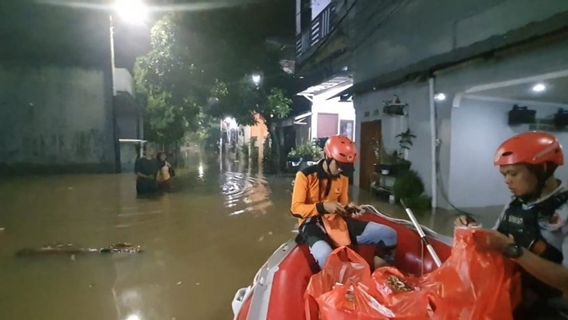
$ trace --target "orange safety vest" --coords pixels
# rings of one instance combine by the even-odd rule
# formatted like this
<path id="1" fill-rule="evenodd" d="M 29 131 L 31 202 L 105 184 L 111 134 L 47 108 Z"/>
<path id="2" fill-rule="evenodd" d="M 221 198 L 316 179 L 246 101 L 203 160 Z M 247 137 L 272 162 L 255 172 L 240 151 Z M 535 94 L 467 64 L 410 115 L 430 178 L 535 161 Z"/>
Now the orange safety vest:
<path id="1" fill-rule="evenodd" d="M 302 225 L 309 218 L 320 215 L 317 209 L 316 205 L 325 201 L 335 201 L 340 203 L 345 207 L 349 201 L 348 195 L 349 181 L 347 177 L 342 176 L 334 180 L 323 178 L 323 160 L 316 165 L 311 166 L 297 173 L 296 175 L 292 197 L 291 210 L 292 215 L 299 218 L 299 224 Z M 351 245 L 351 241 L 346 221 L 342 216 L 334 213 L 321 214 L 324 226 L 328 235 L 336 247 Z"/>

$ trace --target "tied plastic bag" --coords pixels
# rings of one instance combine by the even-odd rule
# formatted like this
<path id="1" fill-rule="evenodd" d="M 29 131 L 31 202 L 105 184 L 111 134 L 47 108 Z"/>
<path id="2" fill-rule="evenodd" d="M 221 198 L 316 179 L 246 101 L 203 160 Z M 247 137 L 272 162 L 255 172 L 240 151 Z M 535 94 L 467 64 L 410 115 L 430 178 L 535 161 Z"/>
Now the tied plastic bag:
<path id="1" fill-rule="evenodd" d="M 334 250 L 330 255 L 323 270 L 311 277 L 304 295 L 305 305 L 305 311 L 307 319 L 314 319 L 317 309 L 316 299 L 321 295 L 326 293 L 333 289 L 336 284 L 355 284 L 359 282 L 370 283 L 371 279 L 371 273 L 369 264 L 358 254 L 353 250 L 347 247 L 341 247 Z"/>
<path id="2" fill-rule="evenodd" d="M 513 319 L 513 311 L 521 303 L 521 281 L 520 274 L 513 263 L 505 259 L 500 253 L 479 250 L 474 239 L 487 236 L 482 231 L 469 228 L 459 228 L 455 230 L 454 245 L 451 255 L 440 268 L 424 276 L 421 280 L 419 286 L 431 292 L 430 298 L 436 309 L 434 319 L 489 319 L 502 320 Z"/>
<path id="3" fill-rule="evenodd" d="M 339 285 L 331 291 L 320 296 L 317 300 L 320 312 L 320 320 L 386 320 L 394 318 L 396 315 L 393 311 L 379 302 L 374 296 L 372 289 L 362 283 L 357 284 Z"/>

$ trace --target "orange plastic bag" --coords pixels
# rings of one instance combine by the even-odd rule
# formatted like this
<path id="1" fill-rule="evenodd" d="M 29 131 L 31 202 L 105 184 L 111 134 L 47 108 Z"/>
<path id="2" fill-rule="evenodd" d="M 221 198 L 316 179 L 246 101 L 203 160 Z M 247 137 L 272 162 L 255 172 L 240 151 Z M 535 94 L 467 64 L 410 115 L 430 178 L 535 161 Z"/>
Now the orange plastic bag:
<path id="1" fill-rule="evenodd" d="M 387 307 L 380 303 L 374 296 L 372 289 L 361 283 L 345 285 L 339 285 L 333 290 L 318 297 L 317 301 L 319 308 L 320 320 L 387 320 L 395 317 L 395 313 Z"/>
<path id="2" fill-rule="evenodd" d="M 333 251 L 327 261 L 325 266 L 322 271 L 312 276 L 308 284 L 305 294 L 316 298 L 329 291 L 338 283 L 342 284 L 364 282 L 370 283 L 371 275 L 370 267 L 366 261 L 353 250 L 347 247 L 340 247 Z"/>
<path id="3" fill-rule="evenodd" d="M 515 270 L 515 265 L 498 253 L 480 251 L 476 246 L 472 229 L 457 229 L 452 254 L 441 267 L 422 277 L 407 276 L 395 268 L 388 267 L 375 270 L 370 283 L 366 276 L 360 276 L 358 285 L 353 283 L 357 277 L 343 286 L 338 287 L 319 296 L 313 296 L 318 302 L 320 319 L 398 319 L 475 320 L 479 319 L 490 320 L 512 320 L 515 307 L 519 305 L 521 299 L 520 282 L 520 273 Z M 326 278 L 326 289 L 333 285 L 330 278 Z M 330 265 L 337 269 L 337 260 Z M 345 255 L 351 254 L 351 250 L 341 253 Z M 485 235 L 477 233 L 476 238 Z"/>
<path id="4" fill-rule="evenodd" d="M 479 251 L 476 246 L 474 237 L 484 237 L 483 233 L 476 232 L 470 229 L 461 228 L 456 229 L 452 254 L 440 268 L 425 276 L 421 280 L 419 286 L 431 292 L 430 297 L 435 308 L 434 319 L 489 319 L 502 320 L 513 319 L 513 311 L 521 303 L 521 287 L 520 274 L 513 263 L 507 260 L 500 253 Z"/>
<path id="5" fill-rule="evenodd" d="M 316 313 L 317 307 L 316 299 L 321 295 L 328 292 L 333 289 L 336 284 L 354 284 L 361 282 L 370 283 L 371 279 L 371 273 L 369 264 L 361 256 L 351 249 L 347 247 L 340 247 L 333 251 L 327 261 L 325 266 L 322 271 L 316 274 L 311 277 L 304 295 L 305 305 L 305 312 L 307 319 L 313 319 L 313 314 Z"/>
<path id="6" fill-rule="evenodd" d="M 377 294 L 377 299 L 382 303 L 393 311 L 396 315 L 395 319 L 427 319 L 431 317 L 433 312 L 430 305 L 429 290 L 423 290 L 418 286 L 419 278 L 411 275 L 405 275 L 397 269 L 392 267 L 383 267 L 376 270 L 372 276 Z"/>

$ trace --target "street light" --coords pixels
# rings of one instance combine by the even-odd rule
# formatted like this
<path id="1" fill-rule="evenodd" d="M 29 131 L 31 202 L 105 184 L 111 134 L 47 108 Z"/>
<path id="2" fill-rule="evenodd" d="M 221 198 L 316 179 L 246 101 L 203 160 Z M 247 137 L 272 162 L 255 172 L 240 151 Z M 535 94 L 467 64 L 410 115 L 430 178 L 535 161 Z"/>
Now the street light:
<path id="1" fill-rule="evenodd" d="M 114 5 L 114 10 L 121 19 L 128 23 L 135 24 L 141 24 L 147 19 L 148 15 L 148 7 L 140 0 L 117 0 Z"/>
<path id="2" fill-rule="evenodd" d="M 260 74 L 254 73 L 256 74 L 253 74 L 251 78 L 252 78 L 253 83 L 258 87 L 260 84 L 262 80 L 262 78 Z"/>
<path id="3" fill-rule="evenodd" d="M 120 143 L 118 134 L 117 119 L 117 109 L 115 105 L 114 98 L 117 95 L 115 67 L 116 67 L 115 58 L 114 33 L 113 12 L 109 16 L 109 30 L 111 63 L 110 67 L 111 71 L 111 83 L 112 97 L 111 101 L 113 120 L 113 129 L 115 153 L 115 170 L 120 173 Z M 116 0 L 113 6 L 114 13 L 127 23 L 134 24 L 143 24 L 148 15 L 148 7 L 140 0 Z"/>

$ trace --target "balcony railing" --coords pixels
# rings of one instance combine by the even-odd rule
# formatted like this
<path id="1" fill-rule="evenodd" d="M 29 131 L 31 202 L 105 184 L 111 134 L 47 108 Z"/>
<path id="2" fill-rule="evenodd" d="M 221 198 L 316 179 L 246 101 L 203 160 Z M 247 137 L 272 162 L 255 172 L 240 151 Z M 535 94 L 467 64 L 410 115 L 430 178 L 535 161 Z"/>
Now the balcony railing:
<path id="1" fill-rule="evenodd" d="M 337 18 L 335 5 L 333 2 L 323 10 L 316 18 L 311 21 L 311 25 L 309 29 L 303 30 L 296 40 L 296 49 L 297 57 L 301 56 L 311 48 L 318 45 L 320 43 L 333 31 Z"/>

